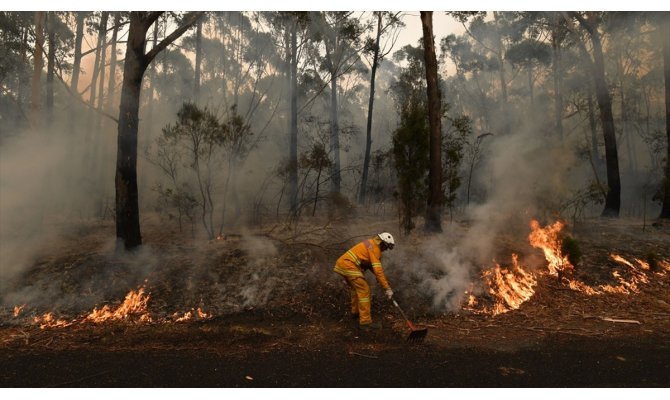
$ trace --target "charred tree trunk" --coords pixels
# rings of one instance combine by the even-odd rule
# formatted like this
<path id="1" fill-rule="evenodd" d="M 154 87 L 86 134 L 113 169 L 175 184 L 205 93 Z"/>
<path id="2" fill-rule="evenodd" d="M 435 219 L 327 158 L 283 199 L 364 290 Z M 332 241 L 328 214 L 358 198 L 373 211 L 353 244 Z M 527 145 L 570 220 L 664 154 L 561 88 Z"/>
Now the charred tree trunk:
<path id="1" fill-rule="evenodd" d="M 667 39 L 670 35 L 670 16 L 665 12 L 661 22 L 662 26 L 661 28 L 664 33 L 663 48 L 663 61 L 664 69 L 665 91 L 665 108 L 666 124 L 667 146 L 665 173 L 665 179 L 662 210 L 659 217 L 666 219 L 670 218 L 670 43 Z"/>
<path id="2" fill-rule="evenodd" d="M 147 66 L 144 52 L 146 31 L 141 16 L 136 13 L 131 13 L 127 47 L 125 56 L 123 81 L 122 85 L 118 128 L 116 176 L 115 180 L 116 194 L 115 198 L 116 208 L 116 229 L 117 243 L 117 247 L 122 244 L 126 249 L 131 249 L 142 245 L 139 220 L 139 209 L 136 166 L 137 162 L 137 140 L 140 91 L 143 74 Z"/>
<path id="3" fill-rule="evenodd" d="M 47 12 L 47 39 L 48 43 L 47 64 L 46 89 L 46 117 L 47 125 L 51 125 L 53 121 L 54 93 L 54 82 L 56 50 L 55 15 L 54 11 Z"/>
<path id="4" fill-rule="evenodd" d="M 621 203 L 620 196 L 621 189 L 617 147 L 614 123 L 612 109 L 612 102 L 605 77 L 605 72 L 602 48 L 599 34 L 596 27 L 577 13 L 572 13 L 578 20 L 581 26 L 588 32 L 593 48 L 593 73 L 596 90 L 596 96 L 599 108 L 605 143 L 605 158 L 607 173 L 607 179 L 608 189 L 604 209 L 601 215 L 604 217 L 619 217 Z"/>
<path id="5" fill-rule="evenodd" d="M 421 11 L 421 17 L 423 32 L 424 55 L 426 70 L 426 74 L 430 136 L 429 179 L 429 192 L 424 229 L 429 232 L 442 232 L 441 221 L 442 201 L 443 195 L 442 191 L 441 132 L 441 97 L 439 85 L 432 22 L 432 11 Z"/>
<path id="6" fill-rule="evenodd" d="M 41 77 L 43 65 L 43 53 L 44 37 L 43 28 L 44 12 L 40 11 L 36 11 L 34 14 L 35 36 L 35 45 L 33 61 L 33 71 L 31 83 L 31 125 L 34 130 L 40 127 L 41 91 Z"/>
<path id="7" fill-rule="evenodd" d="M 80 67 L 82 55 L 81 47 L 82 45 L 85 16 L 87 14 L 84 12 L 76 12 L 76 32 L 75 37 L 74 52 L 73 67 L 72 76 L 70 86 L 73 92 L 78 93 L 78 84 L 80 72 Z"/>
<path id="8" fill-rule="evenodd" d="M 367 186 L 368 175 L 370 159 L 371 145 L 373 110 L 375 91 L 375 87 L 376 71 L 378 66 L 379 60 L 380 42 L 382 26 L 382 12 L 378 12 L 377 31 L 371 70 L 370 87 L 370 92 L 368 106 L 368 112 L 366 130 L 366 144 L 360 189 L 359 194 L 359 204 L 363 204 L 365 201 Z"/>
<path id="9" fill-rule="evenodd" d="M 163 12 L 131 12 L 129 30 L 124 63 L 124 71 L 119 112 L 115 185 L 116 224 L 117 250 L 122 246 L 129 250 L 139 247 L 142 243 L 139 218 L 139 207 L 137 173 L 137 151 L 140 95 L 143 76 L 148 66 L 158 53 L 179 37 L 200 18 L 203 12 L 193 12 L 184 18 L 181 24 L 171 34 L 145 54 L 146 34 L 151 25 L 158 19 Z"/>

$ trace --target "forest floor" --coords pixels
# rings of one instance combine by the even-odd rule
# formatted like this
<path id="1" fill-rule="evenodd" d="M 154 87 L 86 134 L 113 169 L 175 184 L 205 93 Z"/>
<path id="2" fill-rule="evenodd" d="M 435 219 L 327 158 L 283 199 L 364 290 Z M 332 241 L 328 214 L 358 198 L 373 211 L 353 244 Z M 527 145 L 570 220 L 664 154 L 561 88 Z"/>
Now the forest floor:
<path id="1" fill-rule="evenodd" d="M 371 275 L 366 275 L 373 288 L 373 314 L 384 326 L 376 333 L 362 333 L 348 313 L 348 293 L 340 278 L 332 272 L 333 261 L 352 244 L 395 223 L 370 219 L 353 224 L 341 222 L 309 223 L 297 230 L 276 225 L 247 230 L 211 241 L 190 238 L 151 220 L 143 225 L 144 248 L 131 256 L 115 253 L 112 222 L 82 224 L 36 249 L 34 260 L 14 284 L 0 311 L 0 387 L 670 387 L 670 225 L 650 225 L 638 220 L 586 220 L 570 228 L 571 235 L 578 241 L 582 254 L 573 274 L 589 285 L 620 285 L 630 268 L 612 258 L 613 252 L 634 264 L 639 260 L 652 261 L 650 270 L 635 270 L 636 283 L 628 283 L 625 292 L 593 295 L 568 287 L 565 282 L 548 275 L 539 275 L 533 295 L 517 309 L 496 315 L 464 308 L 447 311 L 411 285 L 414 278 L 403 271 L 405 257 L 413 255 L 427 238 L 420 233 L 396 238 L 396 249 L 384 254 L 385 269 L 401 304 L 415 323 L 429 329 L 424 343 L 408 343 L 406 322 L 386 300 Z M 122 318 L 96 324 L 84 317 L 95 308 L 99 312 L 105 303 L 113 313 L 131 289 L 136 296 L 140 287 L 144 294 L 142 307 Z M 542 252 L 529 247 L 521 238 L 498 237 L 501 255 L 513 251 L 536 256 Z M 448 228 L 443 244 L 468 229 L 467 221 Z M 54 319 L 43 317 L 49 311 Z"/>

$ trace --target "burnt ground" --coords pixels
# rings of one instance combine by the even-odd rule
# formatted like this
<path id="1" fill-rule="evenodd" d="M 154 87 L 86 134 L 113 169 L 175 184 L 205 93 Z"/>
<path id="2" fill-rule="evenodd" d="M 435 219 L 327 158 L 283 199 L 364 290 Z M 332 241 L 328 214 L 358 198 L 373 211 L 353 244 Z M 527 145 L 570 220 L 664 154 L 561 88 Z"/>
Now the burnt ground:
<path id="1" fill-rule="evenodd" d="M 243 237 L 250 234 L 230 235 L 223 241 L 184 240 L 173 231 L 147 228 L 143 235 L 152 251 L 131 257 L 115 255 L 108 242 L 114 228 L 109 225 L 81 227 L 40 248 L 32 266 L 14 284 L 15 298 L 32 300 L 16 318 L 7 304 L 0 314 L 0 387 L 655 387 L 670 387 L 670 275 L 657 268 L 646 273 L 649 279 L 634 292 L 592 296 L 572 290 L 556 278 L 541 276 L 533 296 L 518 309 L 494 316 L 466 310 L 446 311 L 434 308 L 426 297 L 409 289 L 412 280 L 392 262 L 394 254 L 385 255 L 387 275 L 397 290 L 397 297 L 415 323 L 429 328 L 427 339 L 419 345 L 405 342 L 408 331 L 397 311 L 384 300 L 374 282 L 373 314 L 384 322 L 380 332 L 362 334 L 347 314 L 347 292 L 330 268 L 340 253 L 361 238 L 354 228 L 315 225 L 298 233 L 273 227 L 253 233 L 251 242 Z M 589 285 L 612 284 L 611 270 L 626 271 L 608 256 L 613 250 L 624 257 L 665 262 L 670 258 L 670 227 L 642 225 L 638 220 L 596 220 L 573 227 L 571 233 L 579 242 L 583 254 L 574 274 Z M 66 327 L 41 329 L 31 318 L 48 311 L 70 322 L 101 304 L 119 305 L 125 293 L 143 283 L 151 297 L 148 307 L 155 322 L 124 321 L 96 324 L 78 322 Z M 169 321 L 170 314 L 200 307 L 212 316 L 183 322 Z M 501 253 L 530 250 L 512 239 L 503 237 Z M 410 245 L 425 239 L 419 235 L 402 239 Z"/>

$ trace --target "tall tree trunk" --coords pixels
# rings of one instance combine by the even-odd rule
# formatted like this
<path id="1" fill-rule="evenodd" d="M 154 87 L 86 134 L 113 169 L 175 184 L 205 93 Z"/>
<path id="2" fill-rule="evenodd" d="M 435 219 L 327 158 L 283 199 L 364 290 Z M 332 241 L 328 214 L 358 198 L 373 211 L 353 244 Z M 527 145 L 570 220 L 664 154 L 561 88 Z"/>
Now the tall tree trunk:
<path id="1" fill-rule="evenodd" d="M 46 89 L 46 119 L 48 127 L 53 121 L 54 95 L 54 81 L 56 50 L 56 44 L 55 21 L 56 18 L 55 11 L 47 12 L 47 39 L 48 43 L 47 64 Z"/>
<path id="2" fill-rule="evenodd" d="M 297 42 L 297 20 L 292 23 L 290 35 L 290 46 L 289 73 L 290 87 L 289 94 L 290 98 L 289 137 L 289 185 L 290 207 L 291 214 L 296 215 L 298 206 L 298 153 L 297 149 L 298 145 L 298 122 L 297 97 L 298 93 L 297 76 L 297 53 L 298 49 Z"/>
<path id="3" fill-rule="evenodd" d="M 605 143 L 605 159 L 607 171 L 607 177 L 608 191 L 606 196 L 604 209 L 601 215 L 605 217 L 618 217 L 620 212 L 621 200 L 621 187 L 615 129 L 612 110 L 612 102 L 606 80 L 602 47 L 599 34 L 596 27 L 579 15 L 574 13 L 582 26 L 589 34 L 593 48 L 593 73 L 596 90 L 596 96 L 599 108 Z"/>
<path id="4" fill-rule="evenodd" d="M 665 91 L 665 110 L 666 124 L 667 146 L 665 173 L 665 179 L 663 203 L 659 218 L 670 219 L 670 41 L 666 38 L 670 37 L 670 17 L 667 13 L 663 13 L 661 24 L 663 24 L 661 28 L 664 33 L 663 48 L 663 61 L 664 69 Z"/>
<path id="5" fill-rule="evenodd" d="M 429 184 L 429 194 L 424 229 L 429 232 L 442 232 L 441 217 L 443 193 L 442 189 L 441 134 L 441 97 L 438 78 L 437 63 L 434 41 L 432 19 L 432 11 L 421 11 L 421 17 L 423 32 L 424 55 L 426 71 L 428 106 L 428 112 L 430 131 Z"/>
<path id="6" fill-rule="evenodd" d="M 139 218 L 139 208 L 136 165 L 137 165 L 137 138 L 139 119 L 139 101 L 143 74 L 147 66 L 144 59 L 145 37 L 146 31 L 143 27 L 142 19 L 133 12 L 130 18 L 130 24 L 126 48 L 123 79 L 119 112 L 116 175 L 115 180 L 116 194 L 115 198 L 116 208 L 116 229 L 117 243 L 117 247 L 123 245 L 127 250 L 140 246 L 142 242 L 141 237 Z"/>
<path id="7" fill-rule="evenodd" d="M 38 129 L 40 125 L 41 93 L 41 77 L 43 65 L 43 57 L 44 35 L 43 28 L 44 12 L 40 11 L 35 11 L 34 14 L 35 36 L 35 45 L 33 61 L 33 71 L 31 83 L 31 125 L 33 129 Z"/>
<path id="8" fill-rule="evenodd" d="M 97 108 L 99 111 L 103 111 L 104 97 L 104 91 L 106 68 L 106 56 L 107 40 L 106 35 L 107 29 L 108 15 L 106 15 L 103 22 L 101 20 L 101 33 L 103 33 L 101 45 L 100 61 L 98 85 Z M 101 128 L 102 116 L 99 112 L 96 116 L 96 138 L 99 138 L 99 133 Z"/>
<path id="9" fill-rule="evenodd" d="M 562 70 L 561 61 L 561 45 L 558 31 L 558 27 L 554 27 L 552 30 L 551 42 L 553 59 L 552 68 L 554 95 L 554 108 L 555 128 L 559 138 L 563 138 L 563 125 L 562 121 L 563 109 L 563 97 L 561 85 L 561 74 Z"/>
<path id="10" fill-rule="evenodd" d="M 97 97 L 97 84 L 98 78 L 100 71 L 100 57 L 102 49 L 103 43 L 103 39 L 106 35 L 106 24 L 108 16 L 108 12 L 103 11 L 101 15 L 98 32 L 97 42 L 95 56 L 94 65 L 90 87 L 89 100 L 90 106 L 94 108 Z"/>
<path id="11" fill-rule="evenodd" d="M 145 54 L 146 34 L 151 25 L 158 19 L 163 12 L 130 12 L 130 23 L 124 63 L 124 71 L 119 112 L 115 185 L 116 224 L 117 250 L 122 246 L 126 249 L 134 249 L 142 244 L 139 217 L 139 207 L 137 173 L 137 151 L 140 96 L 143 76 L 148 66 L 158 53 L 179 37 L 202 16 L 203 12 L 192 12 L 184 18 L 179 26 L 167 37 Z"/>
<path id="12" fill-rule="evenodd" d="M 508 100 L 507 85 L 504 66 L 504 55 L 503 44 L 501 35 L 498 31 L 495 35 L 496 43 L 496 55 L 499 65 L 498 73 L 501 89 L 501 106 L 502 120 L 501 133 L 509 133 L 510 125 L 508 109 Z M 494 12 L 494 17 L 497 21 L 500 13 Z"/>
<path id="13" fill-rule="evenodd" d="M 198 105 L 200 94 L 201 69 L 202 57 L 201 51 L 202 37 L 202 20 L 199 20 L 197 24 L 195 42 L 195 66 L 194 89 L 194 102 Z"/>
<path id="14" fill-rule="evenodd" d="M 360 189 L 359 192 L 359 204 L 363 204 L 365 201 L 371 150 L 371 145 L 373 110 L 375 91 L 375 86 L 376 72 L 379 60 L 380 43 L 382 24 L 382 12 L 378 12 L 377 17 L 377 31 L 371 70 L 370 87 L 370 92 L 368 106 L 368 110 L 366 130 L 366 144 Z"/>
<path id="15" fill-rule="evenodd" d="M 119 26 L 121 19 L 120 12 L 115 12 L 114 17 L 114 26 L 111 41 L 110 64 L 110 74 L 109 78 L 108 85 L 107 103 L 105 107 L 108 112 L 112 112 L 112 108 L 114 103 L 116 80 L 117 54 L 117 45 Z"/>
<path id="16" fill-rule="evenodd" d="M 74 49 L 73 69 L 71 78 L 70 87 L 73 92 L 78 93 L 78 83 L 79 79 L 82 54 L 81 48 L 82 44 L 85 18 L 86 12 L 76 12 L 76 29 Z"/>
<path id="17" fill-rule="evenodd" d="M 330 136 L 330 147 L 333 154 L 333 163 L 331 169 L 331 193 L 340 193 L 341 185 L 341 178 L 340 171 L 341 167 L 340 158 L 340 144 L 339 135 L 338 112 L 337 85 L 337 78 L 336 71 L 331 70 L 331 82 L 330 123 L 331 127 Z"/>

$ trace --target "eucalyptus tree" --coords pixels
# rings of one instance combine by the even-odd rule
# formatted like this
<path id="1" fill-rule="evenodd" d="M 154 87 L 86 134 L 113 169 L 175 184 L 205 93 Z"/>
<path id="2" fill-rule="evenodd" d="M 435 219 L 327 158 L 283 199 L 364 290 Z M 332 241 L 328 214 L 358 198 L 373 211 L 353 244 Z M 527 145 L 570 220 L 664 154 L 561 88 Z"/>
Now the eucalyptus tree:
<path id="1" fill-rule="evenodd" d="M 442 232 L 441 215 L 443 199 L 442 182 L 442 162 L 441 158 L 442 148 L 442 127 L 441 122 L 443 111 L 441 107 L 441 96 L 438 77 L 438 69 L 433 32 L 432 11 L 421 11 L 421 18 L 423 34 L 423 44 L 426 82 L 428 103 L 428 114 L 430 133 L 430 149 L 428 182 L 429 180 L 429 191 L 424 229 L 429 232 Z"/>
<path id="2" fill-rule="evenodd" d="M 121 245 L 128 249 L 134 249 L 142 244 L 140 227 L 137 180 L 137 146 L 140 96 L 143 76 L 147 68 L 157 55 L 194 25 L 203 13 L 199 12 L 191 12 L 176 20 L 176 28 L 160 42 L 147 51 L 145 48 L 147 32 L 154 22 L 161 16 L 164 12 L 131 12 L 129 29 L 125 57 L 118 126 L 118 143 L 115 185 L 116 191 L 116 228 L 117 246 Z"/>
<path id="3" fill-rule="evenodd" d="M 372 132 L 373 114 L 375 95 L 375 86 L 377 69 L 381 60 L 391 52 L 395 43 L 399 33 L 404 24 L 400 18 L 400 13 L 377 11 L 372 14 L 376 19 L 376 29 L 375 39 L 369 38 L 366 42 L 366 49 L 368 53 L 372 53 L 368 108 L 367 114 L 366 135 L 366 144 L 358 200 L 360 204 L 364 203 L 366 198 L 372 139 Z M 382 45 L 382 37 L 387 34 L 387 39 Z"/>
<path id="4" fill-rule="evenodd" d="M 304 48 L 310 39 L 306 33 L 308 27 L 311 22 L 310 14 L 306 12 L 273 12 L 262 14 L 262 18 L 267 21 L 272 30 L 272 36 L 278 39 L 274 46 L 278 49 L 278 56 L 276 62 L 277 68 L 284 73 L 286 80 L 286 93 L 287 105 L 286 110 L 288 125 L 288 139 L 289 144 L 286 168 L 280 168 L 287 180 L 288 185 L 289 209 L 291 214 L 296 215 L 298 211 L 298 119 L 299 115 L 298 102 L 298 80 L 299 64 L 302 64 L 306 53 Z"/>
<path id="5" fill-rule="evenodd" d="M 312 32 L 318 44 L 322 45 L 323 57 L 317 60 L 320 69 L 327 72 L 330 85 L 330 149 L 333 159 L 333 164 L 331 168 L 331 193 L 339 194 L 341 190 L 340 130 L 338 103 L 338 79 L 345 75 L 355 71 L 360 64 L 360 55 L 362 48 L 362 34 L 365 28 L 359 19 L 351 12 L 340 12 L 311 12 L 310 15 Z"/>
<path id="6" fill-rule="evenodd" d="M 670 15 L 664 13 L 659 16 L 659 28 L 663 33 L 661 37 L 664 38 L 663 43 L 663 63 L 665 95 L 665 125 L 667 140 L 666 144 L 667 148 L 664 178 L 663 202 L 661 212 L 659 217 L 666 219 L 670 218 L 670 42 L 667 37 L 670 37 Z"/>
<path id="7" fill-rule="evenodd" d="M 603 211 L 601 215 L 605 217 L 618 217 L 621 205 L 621 185 L 619 167 L 619 163 L 614 120 L 612 110 L 612 100 L 606 77 L 600 28 L 602 20 L 602 13 L 592 12 L 581 13 L 577 12 L 570 12 L 565 17 L 568 22 L 576 22 L 581 29 L 573 25 L 571 27 L 573 33 L 579 35 L 585 32 L 587 40 L 589 40 L 592 46 L 591 55 L 583 48 L 589 68 L 593 77 L 605 144 L 605 156 L 607 172 L 607 184 L 608 188 Z"/>

